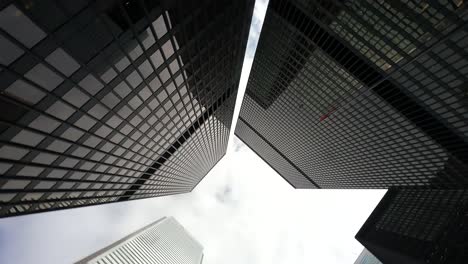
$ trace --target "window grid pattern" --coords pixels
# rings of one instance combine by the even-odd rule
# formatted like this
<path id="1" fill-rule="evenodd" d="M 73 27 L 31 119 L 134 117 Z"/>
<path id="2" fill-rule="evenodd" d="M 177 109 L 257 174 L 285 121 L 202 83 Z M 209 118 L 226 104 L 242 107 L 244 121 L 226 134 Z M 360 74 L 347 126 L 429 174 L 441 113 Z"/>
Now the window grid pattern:
<path id="1" fill-rule="evenodd" d="M 0 121 L 0 216 L 7 216 L 72 207 L 189 192 L 217 162 L 225 154 L 253 5 L 252 1 L 226 4 L 214 1 L 190 9 L 182 4 L 164 10 L 154 4 L 135 0 L 106 7 L 102 10 L 93 1 L 62 5 L 52 5 L 44 14 L 46 3 L 29 6 L 14 2 L 2 4 L 0 14 L 0 46 L 8 48 L 10 56 L 2 58 L 0 72 L 2 113 Z M 221 33 L 213 35 L 219 28 L 224 29 Z"/>
<path id="2" fill-rule="evenodd" d="M 468 66 L 465 53 L 468 46 L 465 23 L 468 16 L 464 7 L 453 6 L 450 1 L 427 4 L 422 9 L 410 8 L 416 1 L 400 1 L 402 6 L 392 6 L 384 1 L 348 1 L 343 4 L 336 1 L 297 1 L 273 0 L 269 4 L 239 118 L 253 128 L 249 133 L 242 132 L 239 124 L 235 133 L 279 172 L 283 163 L 274 160 L 283 155 L 322 188 L 385 188 L 396 186 L 466 187 L 468 167 L 468 138 L 467 131 L 468 105 L 465 83 Z M 266 142 L 275 148 L 260 152 Z M 407 9 L 421 14 L 410 18 Z M 375 21 L 375 17 L 381 17 L 385 23 Z M 287 173 L 279 173 L 289 181 Z"/>
<path id="3" fill-rule="evenodd" d="M 448 221 L 451 213 L 459 200 L 459 192 L 447 190 L 433 190 L 436 192 L 437 202 L 430 199 L 422 193 L 418 193 L 418 191 L 398 192 L 393 199 L 391 206 L 388 207 L 380 219 L 376 222 L 376 229 L 400 234 L 401 235 L 415 238 L 420 240 L 433 241 L 438 233 L 441 232 L 442 228 Z M 411 211 L 413 217 L 409 218 L 404 217 Z M 450 195 L 450 193 L 455 193 L 455 198 Z M 423 226 L 419 224 L 423 222 Z"/>
<path id="4" fill-rule="evenodd" d="M 265 160 L 272 168 L 277 169 L 280 175 L 288 175 L 285 179 L 289 184 L 295 188 L 302 189 L 300 188 L 307 189 L 314 188 L 317 186 L 308 179 L 306 175 L 283 157 L 276 151 L 265 141 L 256 133 L 251 130 L 253 129 L 247 125 L 242 119 L 239 119 L 237 128 L 236 132 L 238 137 L 247 140 L 246 144 L 249 145 L 255 143 L 256 148 L 252 150 L 257 153 L 262 158 L 265 154 L 270 155 L 269 160 Z M 273 163 L 276 166 L 272 166 Z"/>
<path id="5" fill-rule="evenodd" d="M 376 249 L 379 246 L 402 256 L 406 255 L 425 263 L 463 263 L 466 259 L 466 243 L 464 237 L 468 231 L 465 224 L 468 201 L 468 192 L 464 190 L 411 189 L 390 189 L 355 237 L 383 262 L 391 262 L 388 256 Z"/>
<path id="6" fill-rule="evenodd" d="M 174 263 L 187 264 L 200 264 L 203 256 L 203 247 L 172 217 L 168 217 L 160 220 L 143 229 L 84 259 L 78 262 L 82 264 L 88 263 L 91 264 L 119 264 L 142 263 L 153 263 L 170 264 Z"/>

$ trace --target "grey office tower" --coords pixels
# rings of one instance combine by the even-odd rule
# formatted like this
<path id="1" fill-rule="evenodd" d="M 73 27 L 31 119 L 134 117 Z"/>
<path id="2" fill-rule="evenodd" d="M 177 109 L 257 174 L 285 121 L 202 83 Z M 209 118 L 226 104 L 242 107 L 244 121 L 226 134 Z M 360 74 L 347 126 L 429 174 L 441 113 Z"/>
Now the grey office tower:
<path id="1" fill-rule="evenodd" d="M 161 219 L 106 247 L 91 255 L 77 262 L 77 264 L 129 264 L 138 263 L 179 264 L 201 264 L 203 260 L 203 247 L 172 217 Z"/>

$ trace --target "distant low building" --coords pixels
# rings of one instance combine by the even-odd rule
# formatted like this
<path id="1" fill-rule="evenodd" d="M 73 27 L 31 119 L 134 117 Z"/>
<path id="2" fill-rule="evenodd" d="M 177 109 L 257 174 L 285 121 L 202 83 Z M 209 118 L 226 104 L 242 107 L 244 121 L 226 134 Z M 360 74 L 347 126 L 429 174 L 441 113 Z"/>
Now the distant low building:
<path id="1" fill-rule="evenodd" d="M 356 260 L 354 264 L 382 264 L 382 262 L 381 262 L 365 248 L 363 250 Z"/>

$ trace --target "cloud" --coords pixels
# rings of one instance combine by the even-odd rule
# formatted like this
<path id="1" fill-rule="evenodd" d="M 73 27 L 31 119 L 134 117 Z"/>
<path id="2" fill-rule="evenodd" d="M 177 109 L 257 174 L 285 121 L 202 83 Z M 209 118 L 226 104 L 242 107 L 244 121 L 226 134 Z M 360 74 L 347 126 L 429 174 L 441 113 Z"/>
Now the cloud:
<path id="1" fill-rule="evenodd" d="M 238 152 L 242 150 L 242 149 L 246 147 L 240 140 L 233 140 L 233 144 L 232 145 L 234 148 L 234 152 Z"/>
<path id="2" fill-rule="evenodd" d="M 231 200 L 232 188 L 230 186 L 226 185 L 223 190 L 220 191 L 222 192 L 217 192 L 216 195 L 216 199 L 219 201 L 217 202 L 225 203 L 229 202 Z"/>
<path id="3" fill-rule="evenodd" d="M 238 91 L 236 99 L 236 104 L 234 110 L 232 124 L 230 134 L 230 138 L 233 138 L 235 128 L 239 114 L 245 92 L 249 75 L 250 73 L 256 48 L 258 43 L 259 37 L 268 5 L 268 0 L 257 0 L 255 4 L 254 10 L 252 18 L 248 41 L 241 74 Z M 234 142 L 231 140 L 228 147 Z"/>
<path id="4" fill-rule="evenodd" d="M 384 190 L 295 190 L 236 137 L 232 137 L 251 66 L 268 1 L 257 1 L 255 8 L 231 132 L 231 139 L 227 154 L 191 193 L 178 195 L 73 209 L 4 219 L 0 219 L 0 263 L 39 264 L 71 263 L 164 216 L 174 216 L 204 247 L 204 264 L 237 264 L 328 263 L 352 263 L 363 248 L 353 237 L 384 194 Z"/>
<path id="5" fill-rule="evenodd" d="M 141 227 L 164 216 L 174 216 L 204 247 L 204 264 L 222 264 L 254 263 L 258 264 L 285 263 L 352 263 L 363 248 L 353 237 L 383 195 L 384 190 L 295 190 L 238 139 L 234 138 L 234 146 L 240 146 L 236 152 L 232 147 L 223 159 L 205 178 L 192 193 L 53 212 L 5 219 L 0 219 L 0 263 L 48 263 L 71 263 L 111 243 Z"/>
<path id="6" fill-rule="evenodd" d="M 253 58 L 259 38 L 264 19 L 265 14 L 268 6 L 268 0 L 258 0 L 260 1 L 256 1 L 256 2 L 252 19 L 250 32 L 249 37 L 249 41 L 247 46 L 246 57 L 249 58 Z"/>

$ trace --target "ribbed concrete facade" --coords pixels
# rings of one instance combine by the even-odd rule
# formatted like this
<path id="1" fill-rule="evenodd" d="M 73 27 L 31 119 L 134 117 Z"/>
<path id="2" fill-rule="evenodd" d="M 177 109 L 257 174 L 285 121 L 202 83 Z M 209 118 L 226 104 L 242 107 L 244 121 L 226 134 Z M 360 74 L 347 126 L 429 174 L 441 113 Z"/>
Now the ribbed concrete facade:
<path id="1" fill-rule="evenodd" d="M 172 217 L 161 219 L 93 254 L 76 263 L 79 264 L 151 264 L 198 264 L 202 263 L 203 257 L 203 247 Z"/>

